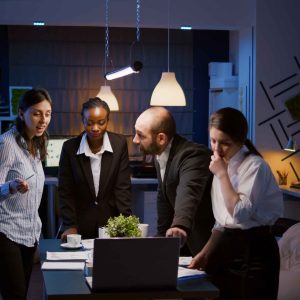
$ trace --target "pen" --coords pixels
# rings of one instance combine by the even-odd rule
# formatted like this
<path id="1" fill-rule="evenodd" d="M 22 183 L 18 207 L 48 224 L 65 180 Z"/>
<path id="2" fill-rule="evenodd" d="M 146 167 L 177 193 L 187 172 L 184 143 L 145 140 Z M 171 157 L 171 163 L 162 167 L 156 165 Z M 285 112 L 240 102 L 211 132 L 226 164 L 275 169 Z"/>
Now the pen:
<path id="1" fill-rule="evenodd" d="M 36 174 L 33 174 L 28 177 L 24 179 L 27 180 L 34 176 Z"/>

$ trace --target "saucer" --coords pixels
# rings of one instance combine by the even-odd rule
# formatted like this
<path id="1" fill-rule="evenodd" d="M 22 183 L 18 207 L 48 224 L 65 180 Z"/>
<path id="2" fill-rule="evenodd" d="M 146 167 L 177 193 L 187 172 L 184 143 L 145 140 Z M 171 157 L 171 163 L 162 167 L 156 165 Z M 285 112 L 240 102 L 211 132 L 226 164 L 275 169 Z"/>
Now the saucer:
<path id="1" fill-rule="evenodd" d="M 76 245 L 74 246 L 67 243 L 62 243 L 60 246 L 64 248 L 71 249 L 78 249 L 83 247 L 84 246 L 80 243 L 79 245 Z"/>

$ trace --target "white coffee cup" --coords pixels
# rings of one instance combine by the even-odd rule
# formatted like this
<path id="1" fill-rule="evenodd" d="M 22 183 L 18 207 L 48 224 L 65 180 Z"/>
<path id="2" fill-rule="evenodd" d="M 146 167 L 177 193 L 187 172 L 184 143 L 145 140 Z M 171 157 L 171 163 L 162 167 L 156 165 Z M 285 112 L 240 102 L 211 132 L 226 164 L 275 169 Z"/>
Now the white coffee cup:
<path id="1" fill-rule="evenodd" d="M 68 245 L 72 246 L 70 247 L 75 247 L 80 245 L 81 241 L 81 235 L 79 234 L 70 234 L 68 235 L 67 236 L 67 241 Z"/>
<path id="2" fill-rule="evenodd" d="M 138 227 L 141 231 L 141 237 L 147 237 L 148 233 L 149 224 L 141 224 L 141 222 L 138 226 Z"/>
<path id="3" fill-rule="evenodd" d="M 109 236 L 106 232 L 106 228 L 104 227 L 99 227 L 98 230 L 98 237 L 101 238 L 109 238 Z"/>

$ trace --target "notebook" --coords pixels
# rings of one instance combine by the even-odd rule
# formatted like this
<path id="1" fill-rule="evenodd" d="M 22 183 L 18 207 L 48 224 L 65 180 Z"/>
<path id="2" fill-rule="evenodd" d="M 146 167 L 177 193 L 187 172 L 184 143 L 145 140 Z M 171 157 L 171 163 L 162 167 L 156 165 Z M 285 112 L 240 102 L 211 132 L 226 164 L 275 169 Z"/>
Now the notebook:
<path id="1" fill-rule="evenodd" d="M 176 289 L 180 243 L 180 238 L 152 237 L 146 238 L 122 238 L 96 239 L 94 243 L 94 250 L 92 279 L 87 280 L 91 285 L 92 291 L 127 291 L 150 290 L 171 290 Z"/>

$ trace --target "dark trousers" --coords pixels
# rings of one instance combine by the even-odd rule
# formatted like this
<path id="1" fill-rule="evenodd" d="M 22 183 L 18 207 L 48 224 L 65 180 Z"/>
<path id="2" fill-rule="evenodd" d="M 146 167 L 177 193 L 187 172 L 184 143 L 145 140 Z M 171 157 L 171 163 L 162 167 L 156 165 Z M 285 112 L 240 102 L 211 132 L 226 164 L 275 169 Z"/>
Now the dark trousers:
<path id="1" fill-rule="evenodd" d="M 275 238 L 270 232 L 268 227 L 258 227 L 247 230 L 233 229 L 226 229 L 219 242 L 217 249 L 210 259 L 207 272 L 211 274 L 213 283 L 220 289 L 221 300 L 276 300 L 278 289 L 280 261 L 278 246 Z"/>
<path id="2" fill-rule="evenodd" d="M 32 271 L 33 259 L 36 248 L 36 244 L 34 247 L 27 247 L 13 242 L 7 238 L 4 234 L 0 233 L 0 290 L 3 300 L 13 300 L 26 299 L 29 284 L 30 276 Z"/>

